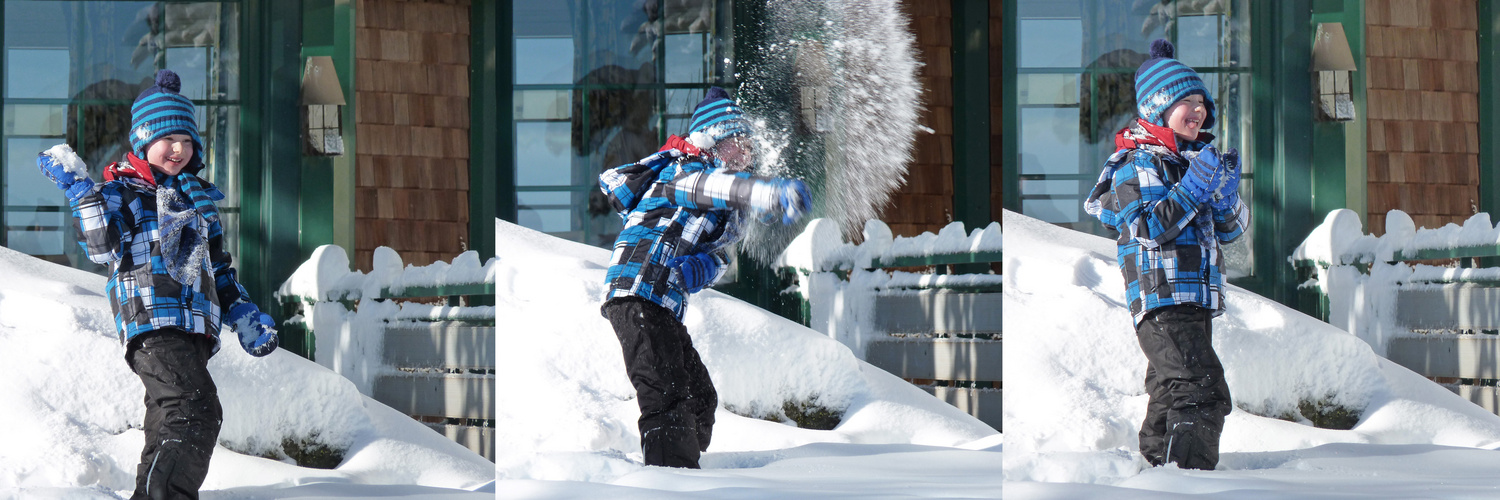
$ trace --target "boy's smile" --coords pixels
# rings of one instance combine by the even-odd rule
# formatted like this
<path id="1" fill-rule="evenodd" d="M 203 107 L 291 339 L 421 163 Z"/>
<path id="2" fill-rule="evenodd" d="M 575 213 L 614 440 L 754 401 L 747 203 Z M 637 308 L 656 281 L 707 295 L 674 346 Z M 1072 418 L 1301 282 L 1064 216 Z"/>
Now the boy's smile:
<path id="1" fill-rule="evenodd" d="M 1204 96 L 1200 94 L 1192 94 L 1174 103 L 1166 112 L 1166 124 L 1180 138 L 1188 140 L 1196 139 L 1203 122 L 1207 117 L 1207 110 L 1204 100 Z"/>
<path id="2" fill-rule="evenodd" d="M 174 176 L 181 172 L 193 158 L 194 150 L 194 143 L 188 134 L 171 134 L 153 141 L 147 148 L 147 162 L 153 167 L 160 170 L 170 176 Z"/>

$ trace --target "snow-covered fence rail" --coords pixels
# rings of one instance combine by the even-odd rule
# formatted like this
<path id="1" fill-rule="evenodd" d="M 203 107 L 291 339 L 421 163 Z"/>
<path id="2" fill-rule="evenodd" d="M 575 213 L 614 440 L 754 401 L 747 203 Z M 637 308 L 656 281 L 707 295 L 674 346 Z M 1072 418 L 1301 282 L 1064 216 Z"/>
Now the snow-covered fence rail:
<path id="1" fill-rule="evenodd" d="M 487 458 L 495 457 L 495 310 L 493 306 L 465 306 L 465 300 L 487 302 L 494 296 L 494 260 L 481 266 L 476 252 L 465 252 L 450 263 L 438 262 L 425 266 L 403 266 L 398 254 L 386 247 L 377 249 L 371 274 L 350 270 L 345 251 L 335 245 L 320 247 L 277 292 L 289 315 L 287 330 L 306 337 L 304 355 L 349 379 L 361 393 L 412 417 Z M 410 299 L 428 299 L 436 304 L 421 304 Z"/>
<path id="2" fill-rule="evenodd" d="M 876 219 L 866 223 L 864 244 L 845 243 L 836 227 L 824 220 L 813 221 L 782 255 L 781 265 L 795 269 L 799 282 L 798 288 L 808 305 L 809 326 L 848 345 L 863 360 L 912 382 L 999 430 L 1001 426 L 1001 308 L 1002 276 L 987 273 L 947 274 L 912 273 L 893 269 L 918 267 L 950 272 L 959 266 L 1000 262 L 1002 255 L 999 223 L 966 234 L 961 223 L 951 224 L 935 235 L 931 233 L 912 238 L 894 238 L 886 225 Z"/>
<path id="3" fill-rule="evenodd" d="M 1500 329 L 1500 268 L 1474 268 L 1479 258 L 1500 257 L 1500 228 L 1491 225 L 1488 214 L 1477 214 L 1460 226 L 1453 224 L 1438 229 L 1416 228 L 1409 216 L 1399 210 L 1388 213 L 1385 236 L 1364 235 L 1356 214 L 1345 209 L 1330 213 L 1293 255 L 1292 263 L 1315 274 L 1303 287 L 1317 290 L 1324 304 L 1325 319 L 1371 343 L 1376 352 L 1420 374 L 1443 383 L 1458 394 L 1500 415 L 1500 392 L 1494 385 L 1500 378 L 1500 336 L 1491 335 Z M 1444 267 L 1422 264 L 1417 261 L 1456 261 L 1460 267 Z"/>

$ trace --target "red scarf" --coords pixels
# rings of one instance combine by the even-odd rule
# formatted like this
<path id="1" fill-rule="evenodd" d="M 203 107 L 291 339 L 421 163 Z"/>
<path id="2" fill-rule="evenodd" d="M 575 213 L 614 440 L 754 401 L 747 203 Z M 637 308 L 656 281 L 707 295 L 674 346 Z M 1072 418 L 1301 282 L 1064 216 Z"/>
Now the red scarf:
<path id="1" fill-rule="evenodd" d="M 1136 124 L 1147 132 L 1144 136 L 1128 126 L 1118 131 L 1115 137 L 1115 144 L 1118 149 L 1137 149 L 1143 145 L 1154 145 L 1167 148 L 1174 154 L 1178 154 L 1178 143 L 1175 133 L 1170 128 L 1156 125 L 1142 119 L 1137 119 Z M 1212 134 L 1200 131 L 1195 141 L 1209 143 L 1215 138 Z"/>
<path id="2" fill-rule="evenodd" d="M 153 170 L 147 161 L 138 158 L 132 152 L 127 154 L 127 162 L 116 162 L 106 167 L 102 175 L 106 182 L 126 178 L 135 178 L 144 180 L 148 185 L 155 187 L 157 183 Z"/>

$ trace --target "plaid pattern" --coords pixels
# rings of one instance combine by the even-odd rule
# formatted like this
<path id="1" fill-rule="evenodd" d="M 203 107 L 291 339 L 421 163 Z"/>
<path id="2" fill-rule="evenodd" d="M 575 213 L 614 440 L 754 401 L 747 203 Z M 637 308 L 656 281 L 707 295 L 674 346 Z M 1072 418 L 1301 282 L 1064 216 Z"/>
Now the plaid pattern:
<path id="1" fill-rule="evenodd" d="M 162 188 L 180 190 L 187 194 L 209 228 L 209 266 L 204 266 L 199 279 L 191 286 L 185 286 L 169 276 L 161 254 L 155 188 L 140 178 L 125 178 L 100 184 L 98 188 L 73 203 L 73 215 L 83 238 L 80 244 L 92 262 L 111 265 L 111 275 L 105 287 L 113 309 L 117 330 L 123 343 L 144 332 L 165 328 L 177 328 L 188 332 L 209 335 L 217 340 L 222 316 L 221 304 L 230 304 L 248 294 L 236 279 L 231 256 L 223 249 L 223 233 L 215 201 L 225 197 L 217 188 L 188 172 L 162 180 Z M 207 289 L 206 283 L 214 283 L 214 290 Z"/>
<path id="2" fill-rule="evenodd" d="M 687 155 L 678 150 L 667 150 L 652 155 L 636 163 L 614 168 L 600 175 L 600 187 L 622 218 L 625 226 L 615 243 L 606 279 L 608 286 L 604 300 L 625 296 L 637 296 L 653 302 L 673 312 L 679 320 L 686 310 L 687 288 L 665 263 L 678 256 L 707 252 L 722 266 L 730 260 L 724 248 L 739 238 L 740 210 L 752 209 L 751 197 L 756 186 L 773 180 L 742 172 L 726 173 L 700 157 Z M 715 281 L 725 270 L 721 267 Z"/>
<path id="3" fill-rule="evenodd" d="M 1149 311 L 1167 306 L 1181 304 L 1196 304 L 1221 314 L 1223 306 L 1223 260 L 1219 246 L 1236 240 L 1248 225 L 1250 211 L 1237 196 L 1233 209 L 1222 212 L 1209 210 L 1209 205 L 1196 199 L 1176 182 L 1186 172 L 1187 162 L 1182 157 L 1161 146 L 1143 146 L 1137 149 L 1120 149 L 1107 160 L 1099 181 L 1085 205 L 1086 211 L 1120 232 L 1118 240 L 1118 261 L 1126 283 L 1126 297 L 1137 325 Z M 1184 149 L 1200 150 L 1208 144 L 1194 141 L 1183 144 Z"/>

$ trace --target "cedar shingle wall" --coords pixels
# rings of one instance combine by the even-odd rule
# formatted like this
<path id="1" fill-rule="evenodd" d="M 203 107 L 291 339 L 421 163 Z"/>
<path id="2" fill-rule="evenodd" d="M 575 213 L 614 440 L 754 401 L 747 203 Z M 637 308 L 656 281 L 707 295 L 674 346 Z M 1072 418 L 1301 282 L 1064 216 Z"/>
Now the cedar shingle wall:
<path id="1" fill-rule="evenodd" d="M 374 248 L 385 245 L 399 252 L 407 264 L 424 265 L 437 261 L 450 261 L 464 250 L 468 238 L 469 154 L 469 0 L 430 1 L 358 0 L 356 7 L 356 99 L 357 111 L 356 263 L 357 268 L 369 272 Z"/>
<path id="2" fill-rule="evenodd" d="M 901 3 L 910 20 L 917 44 L 917 59 L 923 65 L 918 70 L 918 79 L 923 88 L 921 98 L 926 108 L 919 117 L 920 125 L 933 129 L 934 133 L 917 132 L 915 140 L 914 160 L 909 167 L 905 186 L 893 194 L 881 217 L 896 236 L 915 236 L 923 232 L 936 232 L 952 220 L 953 181 L 952 174 L 953 159 L 952 24 L 950 1 L 906 0 Z"/>
<path id="3" fill-rule="evenodd" d="M 1476 211 L 1478 199 L 1478 60 L 1476 8 L 1475 0 L 1372 0 L 1366 3 L 1368 115 L 1368 203 L 1370 231 L 1383 235 L 1386 211 L 1397 208 L 1411 215 L 1419 227 L 1435 228 L 1451 222 L 1461 223 Z"/>
<path id="4" fill-rule="evenodd" d="M 1001 145 L 1003 95 L 1001 81 L 1002 77 L 1001 36 L 1002 21 L 1001 17 L 1003 12 L 1001 0 L 990 0 L 989 40 L 989 64 L 990 70 L 989 87 L 991 123 L 990 137 L 991 191 L 992 221 L 1001 221 L 1003 202 L 1002 196 Z"/>

